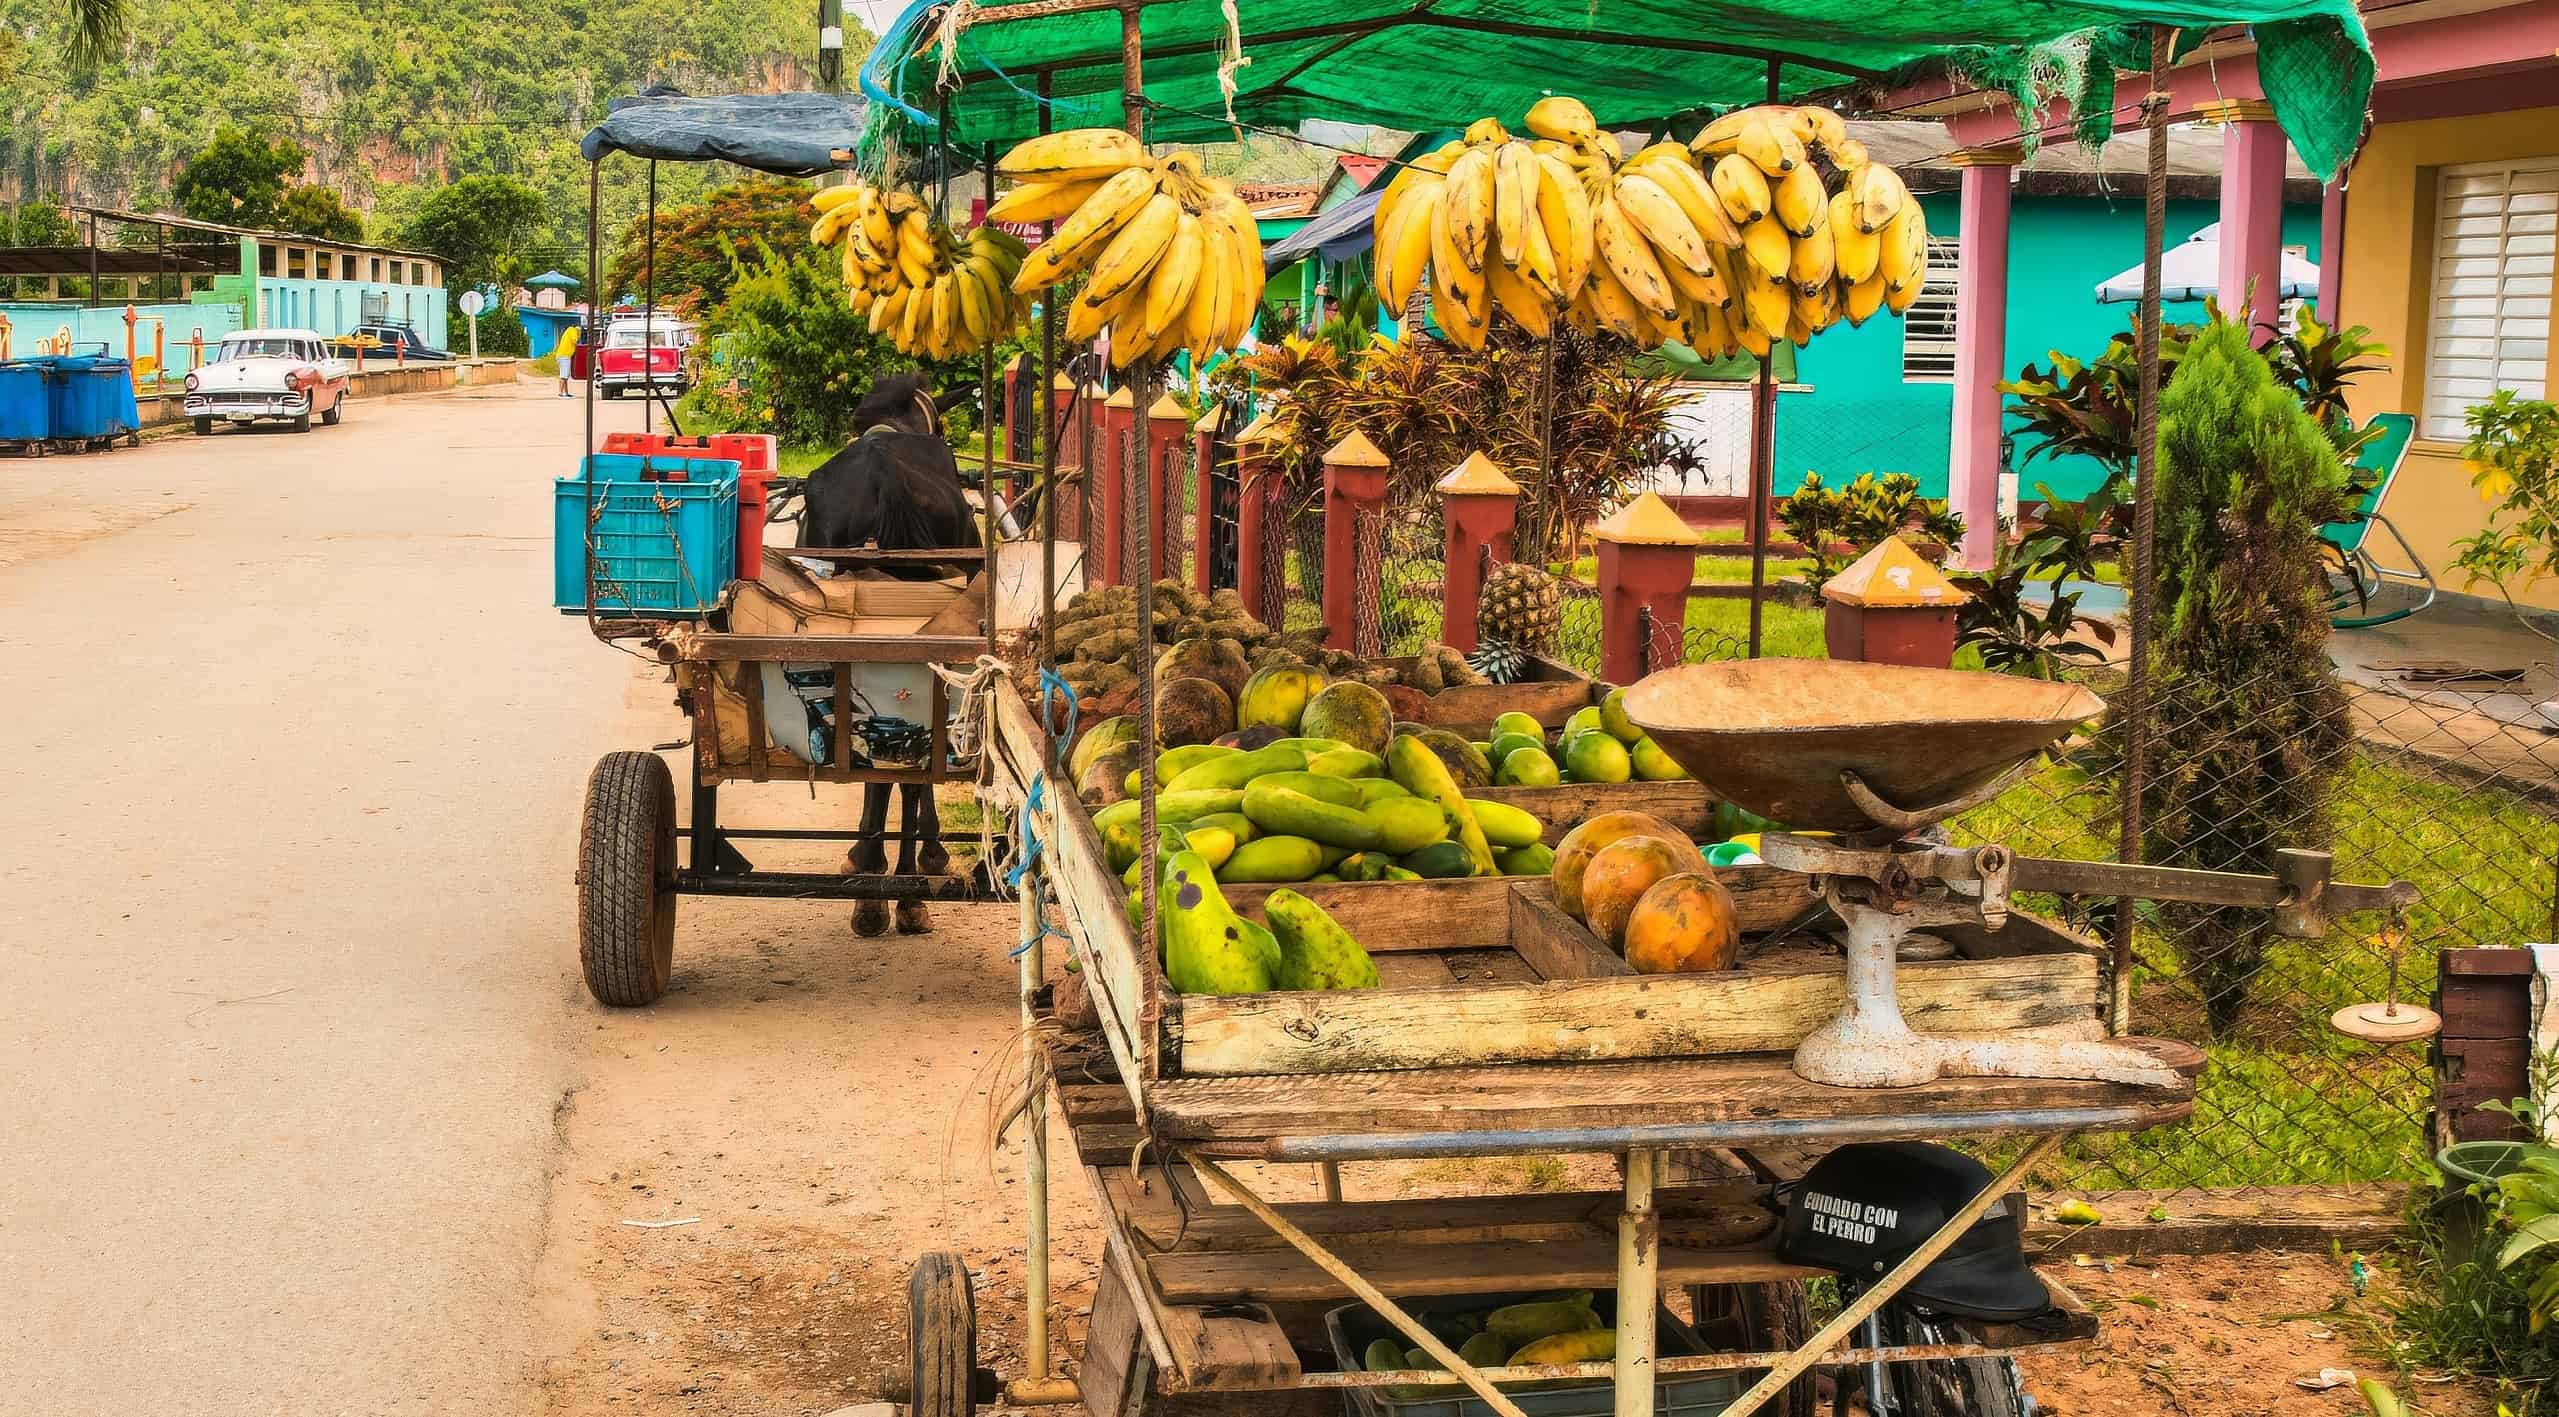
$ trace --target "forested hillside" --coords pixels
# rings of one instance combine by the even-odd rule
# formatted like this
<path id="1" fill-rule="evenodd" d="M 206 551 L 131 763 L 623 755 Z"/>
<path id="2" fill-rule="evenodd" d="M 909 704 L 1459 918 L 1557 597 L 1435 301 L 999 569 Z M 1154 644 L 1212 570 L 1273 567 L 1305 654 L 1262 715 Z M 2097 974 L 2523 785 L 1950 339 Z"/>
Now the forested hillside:
<path id="1" fill-rule="evenodd" d="M 308 180 L 335 188 L 380 231 L 394 229 L 429 183 L 479 173 L 509 174 L 536 187 L 551 210 L 549 240 L 582 259 L 586 175 L 575 142 L 609 99 L 664 82 L 696 94 L 810 86 L 815 6 L 803 0 L 135 0 L 133 34 L 122 61 L 81 77 L 67 72 L 61 54 L 66 0 L 0 0 L 0 204 L 39 196 L 160 207 L 177 168 L 225 120 L 291 139 L 312 155 Z M 662 201 L 684 200 L 734 173 L 662 168 Z M 637 207 L 638 164 L 610 164 L 616 182 L 608 221 Z"/>

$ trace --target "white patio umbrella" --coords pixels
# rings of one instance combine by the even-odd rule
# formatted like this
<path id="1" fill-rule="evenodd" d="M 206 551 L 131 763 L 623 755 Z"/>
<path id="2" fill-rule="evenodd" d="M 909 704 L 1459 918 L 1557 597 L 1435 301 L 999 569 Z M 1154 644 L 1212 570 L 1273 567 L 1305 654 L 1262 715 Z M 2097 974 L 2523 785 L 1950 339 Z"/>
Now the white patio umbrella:
<path id="1" fill-rule="evenodd" d="M 2168 301 L 2194 301 L 2217 295 L 2220 222 L 2199 229 L 2185 242 L 2162 253 L 2162 299 Z M 2317 295 L 2320 276 L 2318 267 L 2286 250 L 2280 257 L 2278 300 L 2313 298 Z M 2142 267 L 2136 265 L 2097 285 L 2096 298 L 2099 303 L 2138 303 L 2142 293 Z"/>

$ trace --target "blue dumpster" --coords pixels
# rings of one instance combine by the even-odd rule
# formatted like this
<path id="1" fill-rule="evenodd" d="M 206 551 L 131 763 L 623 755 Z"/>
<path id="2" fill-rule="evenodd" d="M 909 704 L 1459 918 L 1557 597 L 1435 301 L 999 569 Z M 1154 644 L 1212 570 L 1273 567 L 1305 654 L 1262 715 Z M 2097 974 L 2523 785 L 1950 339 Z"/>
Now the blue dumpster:
<path id="1" fill-rule="evenodd" d="M 58 377 L 52 384 L 49 397 L 50 437 L 57 441 L 92 445 L 134 435 L 140 426 L 129 361 L 102 354 L 65 356 L 54 361 Z"/>
<path id="2" fill-rule="evenodd" d="M 47 366 L 31 361 L 0 362 L 0 443 L 39 444 L 50 437 L 50 404 Z"/>

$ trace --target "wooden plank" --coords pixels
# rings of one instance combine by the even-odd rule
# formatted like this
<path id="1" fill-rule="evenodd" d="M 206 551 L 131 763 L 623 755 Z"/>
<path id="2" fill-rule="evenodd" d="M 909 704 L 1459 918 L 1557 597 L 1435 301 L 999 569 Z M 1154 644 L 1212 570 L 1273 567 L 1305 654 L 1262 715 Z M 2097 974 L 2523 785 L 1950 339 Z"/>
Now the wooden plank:
<path id="1" fill-rule="evenodd" d="M 1566 1241 L 1615 1237 L 1622 1196 L 1610 1191 L 1431 1197 L 1376 1201 L 1311 1202 L 1275 1206 L 1290 1222 L 1329 1244 L 1364 1246 Z M 1289 1249 L 1284 1240 L 1241 1206 L 1224 1202 L 1191 1212 L 1176 1230 L 1144 1226 L 1144 1238 L 1160 1251 L 1224 1250 L 1275 1251 Z M 1699 1236 L 1679 1231 L 1713 1208 L 1752 1207 L 1762 1218 L 1733 1237 L 1735 1243 L 1755 1242 L 1777 1223 L 1774 1211 L 1766 1208 L 1771 1188 L 1755 1181 L 1663 1189 L 1656 1194 L 1667 1238 L 1706 1248 Z M 1133 1209 L 1145 1200 L 1121 1174 L 1109 1177 L 1113 1206 Z"/>
<path id="2" fill-rule="evenodd" d="M 1443 951 L 1438 955 L 1461 983 L 1532 982 L 1541 977 L 1532 965 L 1510 947 L 1496 949 Z"/>
<path id="3" fill-rule="evenodd" d="M 763 676 L 760 665 L 748 664 L 741 667 L 739 678 L 745 709 L 749 773 L 755 782 L 769 781 L 770 769 Z"/>
<path id="4" fill-rule="evenodd" d="M 1295 889 L 1323 908 L 1372 954 L 1506 945 L 1508 897 L 1516 878 L 1484 877 L 1404 882 L 1346 882 L 1291 885 L 1233 884 L 1221 887 L 1228 904 L 1260 921 L 1265 901 L 1274 890 Z"/>
<path id="5" fill-rule="evenodd" d="M 1392 1074 L 1348 1073 L 1266 1077 L 1175 1077 L 1151 1084 L 1150 1114 L 1159 1139 L 1251 1142 L 1218 1154 L 1293 1156 L 1304 1149 L 1266 1145 L 1286 1137 L 1637 1128 L 1725 1133 L 1694 1138 L 1699 1143 L 1744 1145 L 1782 1132 L 1796 1144 L 1815 1145 L 1829 1139 L 1926 1139 L 1959 1129 L 1985 1134 L 2022 1134 L 2064 1125 L 2096 1113 L 2123 1112 L 2132 1128 L 2175 1122 L 2192 1111 L 2192 1084 L 2152 1089 L 2105 1083 L 2040 1079 L 1944 1079 L 1910 1088 L 1860 1089 L 1823 1086 L 1795 1076 L 1784 1056 L 1458 1067 Z M 1455 1150 L 1487 1155 L 1504 1148 L 1487 1144 Z"/>
<path id="6" fill-rule="evenodd" d="M 1562 979 L 1537 983 L 1184 998 L 1180 1002 L 1179 1071 L 1186 1076 L 1266 1075 L 1431 1068 L 1499 1063 L 1680 1057 L 1787 1051 L 1838 1013 L 1846 994 L 1843 970 L 1826 970 Z M 2057 955 L 1990 961 L 1951 960 L 1902 966 L 1898 993 L 1905 1018 L 1922 1032 L 2000 1033 L 2085 1019 L 2101 1000 L 2095 960 Z"/>
<path id="7" fill-rule="evenodd" d="M 1138 1360 L 1144 1337 L 1139 1326 L 1138 1303 L 1131 1280 L 1124 1278 L 1118 1266 L 1103 1265 L 1090 1312 L 1085 1343 L 1075 1377 L 1077 1390 L 1087 1413 L 1121 1414 L 1132 1374 L 1141 1366 Z"/>
<path id="8" fill-rule="evenodd" d="M 1551 886 L 1544 890 L 1516 889 L 1510 896 L 1511 947 L 1547 981 L 1631 976 L 1636 972 L 1585 927 L 1564 913 L 1554 902 Z"/>
<path id="9" fill-rule="evenodd" d="M 1384 953 L 1374 957 L 1384 988 L 1392 989 L 1455 986 L 1459 981 L 1446 962 L 1436 953 Z"/>
<path id="10" fill-rule="evenodd" d="M 1463 1295 L 1585 1287 L 1612 1288 L 1617 1276 L 1617 1242 L 1614 1236 L 1564 1241 L 1499 1241 L 1463 1244 L 1343 1246 L 1336 1251 L 1352 1269 L 1392 1297 Z M 1275 1304 L 1339 1302 L 1353 1296 L 1298 1251 L 1211 1251 L 1156 1254 L 1145 1261 L 1155 1284 L 1175 1305 L 1246 1301 Z M 1780 1261 L 1770 1243 L 1710 1251 L 1666 1244 L 1659 1251 L 1660 1280 L 1664 1285 L 1752 1283 L 1808 1278 L 1824 1272 Z"/>
<path id="11" fill-rule="evenodd" d="M 703 661 L 822 663 L 970 664 L 985 649 L 984 638 L 974 636 L 870 635 L 750 635 L 714 633 L 681 626 L 662 643 L 661 658 Z"/>
<path id="12" fill-rule="evenodd" d="M 1712 837 L 1715 796 L 1702 784 L 1692 781 L 1610 784 L 1566 784 L 1550 787 L 1492 787 L 1469 790 L 1468 796 L 1507 803 L 1537 816 L 1546 828 L 1546 841 L 1552 846 L 1577 824 L 1606 811 L 1635 810 L 1652 813 L 1695 839 Z"/>
<path id="13" fill-rule="evenodd" d="M 855 736 L 849 727 L 853 719 L 850 666 L 838 665 L 831 668 L 832 690 L 832 765 L 836 771 L 845 772 L 853 768 L 852 742 Z"/>
<path id="14" fill-rule="evenodd" d="M 2245 1191 L 2121 1191 L 2087 1194 L 2063 1191 L 2034 1193 L 2025 1243 L 2030 1254 L 2183 1255 L 2259 1250 L 2377 1249 L 2397 1239 L 2405 1229 L 2408 1187 L 2401 1183 L 2374 1183 L 2347 1187 L 2297 1186 L 2255 1188 Z M 2092 1204 L 2104 1218 L 2095 1225 L 2069 1225 L 2051 1218 L 2056 1207 L 2074 1199 Z"/>
<path id="15" fill-rule="evenodd" d="M 2482 1110 L 2482 1103 L 2507 1102 L 2529 1094 L 2531 1044 L 2519 1039 L 2445 1038 L 2436 1043 L 2435 1127 L 2439 1142 L 2512 1139 L 2529 1135 L 2505 1114 Z"/>

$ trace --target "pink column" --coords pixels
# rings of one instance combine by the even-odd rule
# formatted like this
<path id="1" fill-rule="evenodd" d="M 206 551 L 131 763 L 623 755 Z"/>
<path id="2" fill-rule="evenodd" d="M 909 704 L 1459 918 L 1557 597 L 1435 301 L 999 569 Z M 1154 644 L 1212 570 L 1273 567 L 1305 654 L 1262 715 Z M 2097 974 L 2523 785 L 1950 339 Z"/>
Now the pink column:
<path id="1" fill-rule="evenodd" d="M 1478 648 L 1477 627 L 1483 563 L 1488 551 L 1492 563 L 1511 560 L 1519 487 L 1478 450 L 1435 484 L 1442 498 L 1445 535 L 1442 642 L 1463 652 Z"/>
<path id="2" fill-rule="evenodd" d="M 1324 482 L 1325 579 L 1322 596 L 1328 647 L 1368 657 L 1380 654 L 1381 608 L 1375 594 L 1361 595 L 1363 587 L 1372 588 L 1380 573 L 1381 529 L 1379 524 L 1389 479 L 1389 461 L 1363 434 L 1353 430 L 1326 452 L 1323 459 Z"/>
<path id="3" fill-rule="evenodd" d="M 1702 538 L 1655 493 L 1648 491 L 1592 529 L 1598 547 L 1597 568 L 1602 628 L 1601 678 L 1610 684 L 1631 685 L 1658 667 L 1667 668 L 1682 658 L 1686 605 Z M 1650 610 L 1651 634 L 1646 633 L 1644 611 Z"/>
<path id="4" fill-rule="evenodd" d="M 2286 143 L 2269 106 L 2260 100 L 2228 100 L 2198 105 L 2202 116 L 2224 124 L 2224 153 L 2219 202 L 2220 212 L 2218 293 L 2221 309 L 2236 319 L 2243 315 L 2243 292 L 2248 293 L 2244 315 L 2255 337 L 2257 325 L 2273 323 L 2279 318 L 2282 196 Z"/>
<path id="5" fill-rule="evenodd" d="M 2347 173 L 2342 173 L 2323 189 L 2317 309 L 2320 320 L 2333 326 L 2338 322 L 2341 306 Z"/>
<path id="6" fill-rule="evenodd" d="M 2022 156 L 2016 149 L 1968 149 L 1951 157 L 1961 169 L 1958 227 L 1961 245 L 1956 316 L 1957 336 L 1949 468 L 1950 507 L 1964 516 L 1967 526 L 1959 558 L 1968 569 L 1987 569 L 1992 563 L 1998 539 L 2000 455 L 2003 398 L 1996 385 L 2004 378 L 2012 169 Z"/>

